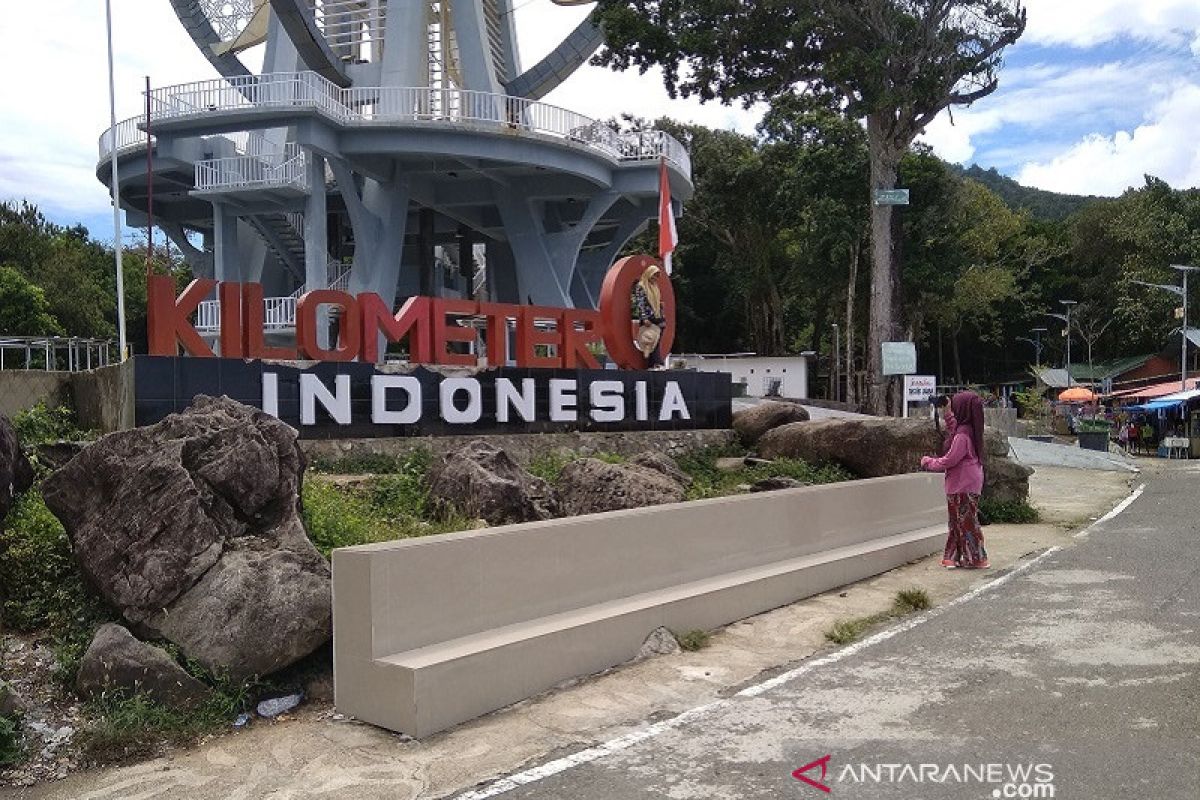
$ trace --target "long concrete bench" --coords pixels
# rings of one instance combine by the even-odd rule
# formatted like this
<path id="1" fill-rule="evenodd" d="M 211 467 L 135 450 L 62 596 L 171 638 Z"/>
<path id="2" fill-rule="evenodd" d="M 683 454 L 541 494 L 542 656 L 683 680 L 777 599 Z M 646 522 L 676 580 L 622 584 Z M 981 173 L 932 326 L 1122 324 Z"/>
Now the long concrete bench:
<path id="1" fill-rule="evenodd" d="M 333 555 L 335 701 L 340 711 L 377 725 L 421 737 L 534 695 L 568 679 L 598 672 L 634 657 L 650 632 L 661 625 L 676 631 L 715 628 L 884 571 L 938 550 L 945 533 L 945 502 L 939 475 L 916 474 L 675 504 L 339 549 Z"/>

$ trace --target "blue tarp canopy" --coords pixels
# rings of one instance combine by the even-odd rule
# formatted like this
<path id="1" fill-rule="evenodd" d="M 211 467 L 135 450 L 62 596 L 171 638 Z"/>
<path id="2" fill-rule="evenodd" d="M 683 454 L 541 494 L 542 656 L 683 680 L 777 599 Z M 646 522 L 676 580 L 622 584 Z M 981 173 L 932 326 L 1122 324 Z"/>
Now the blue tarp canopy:
<path id="1" fill-rule="evenodd" d="M 1185 405 L 1187 401 L 1176 399 L 1178 400 L 1156 400 L 1144 404 L 1127 406 L 1124 410 L 1142 412 L 1155 412 L 1164 411 L 1181 407 Z"/>

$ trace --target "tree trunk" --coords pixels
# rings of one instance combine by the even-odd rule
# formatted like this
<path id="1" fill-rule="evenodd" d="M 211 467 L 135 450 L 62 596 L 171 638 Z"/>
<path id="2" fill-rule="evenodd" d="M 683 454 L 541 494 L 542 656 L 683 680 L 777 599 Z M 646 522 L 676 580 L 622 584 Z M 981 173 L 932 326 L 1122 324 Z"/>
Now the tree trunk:
<path id="1" fill-rule="evenodd" d="M 938 322 L 938 361 L 937 384 L 945 384 L 944 357 L 944 335 L 942 323 Z"/>
<path id="2" fill-rule="evenodd" d="M 960 386 L 964 384 L 961 365 L 959 341 L 960 330 L 956 328 L 952 335 L 952 351 L 955 374 L 955 381 L 956 385 Z"/>
<path id="3" fill-rule="evenodd" d="M 889 379 L 882 374 L 882 343 L 896 340 L 897 324 L 895 310 L 896 282 L 895 244 L 893 240 L 893 207 L 888 205 L 875 205 L 875 191 L 895 188 L 900 154 L 889 139 L 888 132 L 890 121 L 887 114 L 876 113 L 868 116 L 867 127 L 870 160 L 871 222 L 872 256 L 869 329 L 867 362 L 868 366 L 868 405 L 871 412 L 878 415 L 887 415 Z"/>
<path id="4" fill-rule="evenodd" d="M 845 332 L 845 402 L 852 404 L 857 404 L 854 382 L 854 316 L 861 249 L 861 242 L 857 239 L 851 247 L 847 293 Z"/>

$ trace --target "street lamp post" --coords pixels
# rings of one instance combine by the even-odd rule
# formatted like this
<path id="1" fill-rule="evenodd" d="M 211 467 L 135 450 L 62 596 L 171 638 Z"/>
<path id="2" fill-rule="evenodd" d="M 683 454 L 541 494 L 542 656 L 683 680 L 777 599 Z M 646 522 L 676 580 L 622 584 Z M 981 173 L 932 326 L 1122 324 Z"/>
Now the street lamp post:
<path id="1" fill-rule="evenodd" d="M 1062 300 L 1059 302 L 1066 307 L 1066 314 L 1051 313 L 1047 312 L 1045 315 L 1064 321 L 1066 324 L 1065 332 L 1066 340 L 1066 358 L 1065 369 L 1067 376 L 1067 386 L 1069 389 L 1072 385 L 1072 379 L 1070 371 L 1071 323 L 1071 308 L 1079 302 L 1072 300 Z"/>
<path id="2" fill-rule="evenodd" d="M 1047 332 L 1047 328 L 1040 327 L 1031 329 L 1031 333 L 1033 333 L 1035 338 L 1031 339 L 1027 337 L 1017 337 L 1017 340 L 1027 342 L 1033 345 L 1035 350 L 1035 367 L 1040 371 L 1041 363 L 1041 356 L 1043 348 L 1041 341 L 1041 334 Z"/>
<path id="3" fill-rule="evenodd" d="M 834 361 L 832 385 L 832 399 L 836 402 L 840 400 L 840 389 L 839 385 L 840 377 L 840 331 L 838 323 L 832 324 L 834 336 Z"/>
<path id="4" fill-rule="evenodd" d="M 1187 364 L 1188 304 L 1188 276 L 1189 272 L 1200 270 L 1200 267 L 1188 265 L 1172 265 L 1172 268 L 1182 273 L 1182 286 L 1149 283 L 1142 281 L 1132 281 L 1134 283 L 1171 292 L 1182 299 L 1183 317 L 1181 331 L 1181 391 L 1186 391 Z"/>

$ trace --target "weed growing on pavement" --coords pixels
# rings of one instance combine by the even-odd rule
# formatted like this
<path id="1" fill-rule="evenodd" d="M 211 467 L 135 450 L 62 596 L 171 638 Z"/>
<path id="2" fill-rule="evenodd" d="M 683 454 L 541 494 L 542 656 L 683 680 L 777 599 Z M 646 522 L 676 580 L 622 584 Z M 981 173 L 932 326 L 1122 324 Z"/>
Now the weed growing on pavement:
<path id="1" fill-rule="evenodd" d="M 185 710 L 167 708 L 139 694 L 127 695 L 121 692 L 107 693 L 89 702 L 85 709 L 92 722 L 80 733 L 83 753 L 94 763 L 109 763 L 154 755 L 163 744 L 189 744 L 202 736 L 225 728 L 246 705 L 246 690 L 226 687 L 216 689 L 210 698 L 198 706 Z"/>
<path id="2" fill-rule="evenodd" d="M 867 629 L 877 624 L 932 608 L 932 603 L 926 591 L 922 589 L 913 587 L 899 591 L 894 598 L 892 606 L 887 610 L 872 615 L 835 622 L 824 634 L 827 641 L 840 645 L 848 644 L 859 639 Z"/>
<path id="3" fill-rule="evenodd" d="M 894 600 L 893 609 L 900 615 L 906 614 L 929 609 L 933 605 L 925 589 L 915 588 L 899 590 Z"/>
<path id="4" fill-rule="evenodd" d="M 711 640 L 711 634 L 705 630 L 694 629 L 681 633 L 675 635 L 681 649 L 690 652 L 694 652 L 703 649 L 709 645 Z"/>
<path id="5" fill-rule="evenodd" d="M 1003 501 L 984 498 L 979 503 L 979 513 L 981 524 L 985 525 L 998 524 L 1030 524 L 1038 522 L 1040 518 L 1039 511 L 1026 501 Z"/>

